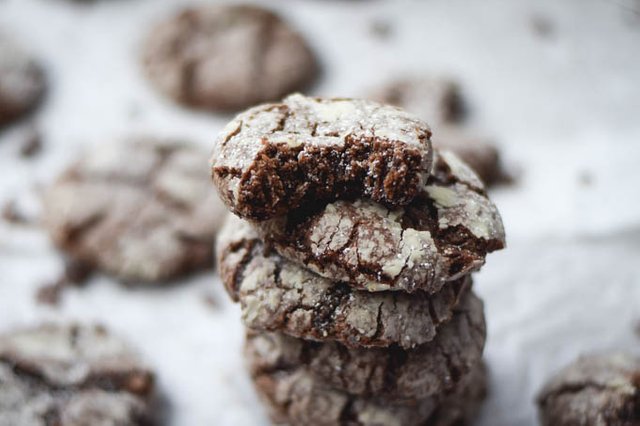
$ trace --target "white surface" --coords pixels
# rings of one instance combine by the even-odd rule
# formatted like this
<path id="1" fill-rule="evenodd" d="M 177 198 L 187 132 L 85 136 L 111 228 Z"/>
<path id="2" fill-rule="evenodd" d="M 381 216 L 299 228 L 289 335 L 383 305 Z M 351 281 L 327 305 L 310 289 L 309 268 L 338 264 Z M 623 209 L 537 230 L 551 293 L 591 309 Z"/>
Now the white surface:
<path id="1" fill-rule="evenodd" d="M 326 71 L 317 93 L 355 96 L 390 75 L 422 71 L 449 72 L 458 76 L 473 107 L 473 123 L 496 137 L 508 162 L 523 172 L 517 185 L 493 191 L 508 232 L 509 249 L 489 257 L 487 265 L 477 279 L 477 291 L 485 298 L 489 325 L 487 355 L 492 371 L 492 392 L 478 424 L 489 426 L 536 424 L 533 396 L 546 376 L 584 351 L 612 348 L 639 349 L 632 326 L 640 317 L 640 10 L 634 0 L 508 1 L 376 1 L 264 1 L 286 14 L 309 38 L 318 51 Z M 46 64 L 51 82 L 51 93 L 37 117 L 45 134 L 46 149 L 38 159 L 28 162 L 17 157 L 19 126 L 0 134 L 0 201 L 18 197 L 26 208 L 37 209 L 37 186 L 46 184 L 82 146 L 108 142 L 129 131 L 184 135 L 207 147 L 227 118 L 184 110 L 157 96 L 141 75 L 136 55 L 147 26 L 185 1 L 117 0 L 80 5 L 60 0 L 0 0 L 0 26 L 32 48 Z M 132 340 L 157 370 L 172 407 L 171 425 L 234 425 L 265 424 L 265 418 L 243 372 L 240 354 L 242 335 L 238 309 L 229 304 L 213 274 L 202 276 L 185 285 L 153 290 L 125 288 L 99 276 L 86 288 L 67 292 L 59 310 L 35 306 L 34 289 L 57 275 L 61 262 L 40 231 L 9 227 L 0 221 L 0 330 L 49 318 L 97 319 Z M 537 36 L 530 26 L 533 14 L 549 18 L 556 29 L 549 38 Z M 369 27 L 375 19 L 391 22 L 393 35 L 386 41 L 372 37 Z M 201 299 L 212 290 L 221 306 L 213 311 Z M 581 184 L 583 174 L 591 175 L 591 185 Z"/>

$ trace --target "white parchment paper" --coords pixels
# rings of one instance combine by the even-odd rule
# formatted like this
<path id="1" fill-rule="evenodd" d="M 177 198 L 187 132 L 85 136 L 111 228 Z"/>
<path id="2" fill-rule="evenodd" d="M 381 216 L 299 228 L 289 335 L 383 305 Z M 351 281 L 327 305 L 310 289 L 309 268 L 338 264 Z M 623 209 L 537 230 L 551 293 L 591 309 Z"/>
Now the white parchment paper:
<path id="1" fill-rule="evenodd" d="M 333 95 L 357 95 L 390 76 L 423 72 L 451 74 L 459 79 L 471 104 L 471 126 L 496 138 L 509 165 L 520 174 L 516 185 L 492 191 L 504 217 L 509 248 L 490 257 L 476 281 L 476 289 L 485 300 L 490 333 L 486 353 L 491 370 L 491 393 L 477 424 L 487 426 L 536 424 L 534 395 L 547 376 L 582 352 L 615 348 L 640 352 L 640 343 L 633 330 L 640 317 L 640 8 L 635 0 L 499 1 L 426 0 L 418 1 L 274 0 L 261 2 L 281 11 L 307 36 L 323 61 L 324 75 L 314 93 Z M 27 213 L 38 214 L 38 192 L 79 150 L 130 133 L 184 136 L 207 148 L 228 117 L 185 110 L 158 96 L 141 75 L 138 59 L 140 43 L 150 25 L 188 1 L 106 0 L 87 5 L 58 0 L 0 0 L 0 28 L 23 41 L 45 63 L 50 83 L 49 97 L 34 118 L 44 133 L 45 150 L 34 160 L 22 160 L 17 153 L 23 124 L 0 132 L 0 202 L 15 198 Z M 168 288 L 126 288 L 105 277 L 95 277 L 86 288 L 68 290 L 59 308 L 37 306 L 32 296 L 38 287 L 56 277 L 63 265 L 40 229 L 14 227 L 0 221 L 0 331 L 46 319 L 98 321 L 130 339 L 159 374 L 159 384 L 171 403 L 170 425 L 259 425 L 268 423 L 244 372 L 240 355 L 243 335 L 238 308 L 229 304 L 214 273 L 205 274 Z M 387 23 L 392 31 L 386 40 L 371 34 L 373 22 Z M 550 32 L 540 35 L 533 22 L 549 23 Z M 212 293 L 218 305 L 213 308 L 203 300 Z"/>

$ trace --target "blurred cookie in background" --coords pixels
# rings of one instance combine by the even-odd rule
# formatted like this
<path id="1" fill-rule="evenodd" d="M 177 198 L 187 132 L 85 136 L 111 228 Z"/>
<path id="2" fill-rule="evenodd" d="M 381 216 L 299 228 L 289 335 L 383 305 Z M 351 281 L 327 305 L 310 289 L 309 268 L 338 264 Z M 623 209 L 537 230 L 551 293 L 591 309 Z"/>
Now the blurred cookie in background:
<path id="1" fill-rule="evenodd" d="M 452 79 L 439 76 L 424 76 L 420 77 L 409 77 L 391 81 L 370 92 L 368 97 L 379 102 L 394 105 L 402 108 L 417 115 L 428 123 L 433 131 L 432 140 L 434 147 L 444 150 L 451 150 L 466 163 L 471 166 L 487 186 L 508 182 L 512 179 L 506 171 L 502 163 L 498 147 L 475 132 L 466 129 L 463 122 L 468 113 L 468 107 L 462 95 L 459 84 Z"/>
<path id="2" fill-rule="evenodd" d="M 0 32 L 0 127 L 18 119 L 34 108 L 42 98 L 46 89 L 45 73 L 40 64 L 21 46 L 13 39 Z"/>
<path id="3" fill-rule="evenodd" d="M 37 327 L 14 330 L 0 336 L 0 425 L 145 425 L 152 424 L 152 405 L 154 401 L 154 373 L 145 366 L 127 343 L 111 334 L 102 326 L 45 324 Z"/>
<path id="4" fill-rule="evenodd" d="M 409 77 L 391 81 L 372 91 L 368 97 L 378 102 L 398 106 L 418 116 L 427 122 L 431 127 L 438 128 L 443 123 L 460 122 L 464 116 L 465 108 L 458 84 L 453 80 L 443 77 L 425 77 Z"/>
<path id="5" fill-rule="evenodd" d="M 149 34 L 143 49 L 143 67 L 149 79 L 158 90 L 182 104 L 203 109 L 219 111 L 236 111 L 261 102 L 279 99 L 289 93 L 303 89 L 312 82 L 318 73 L 318 65 L 314 55 L 304 39 L 275 13 L 257 6 L 241 5 L 208 5 L 187 9 L 156 26 Z"/>
<path id="6" fill-rule="evenodd" d="M 470 131 L 458 126 L 443 126 L 438 129 L 438 131 L 433 133 L 432 140 L 433 146 L 443 151 L 452 151 L 476 172 L 485 185 L 490 186 L 501 183 L 506 183 L 510 182 L 512 178 L 505 169 L 502 163 L 499 151 L 496 146 L 487 139 L 477 135 Z"/>
<path id="7" fill-rule="evenodd" d="M 560 372 L 547 383 L 540 393 L 537 401 L 542 426 L 587 425 L 610 425 L 631 426 L 640 424 L 640 358 L 625 353 L 613 353 L 583 356 Z"/>
<path id="8" fill-rule="evenodd" d="M 170 280 L 213 266 L 213 244 L 216 233 L 227 214 L 210 183 L 206 152 L 180 141 L 138 137 L 115 143 L 105 143 L 88 152 L 64 171 L 44 195 L 43 221 L 54 243 L 71 258 L 130 283 L 152 283 Z"/>

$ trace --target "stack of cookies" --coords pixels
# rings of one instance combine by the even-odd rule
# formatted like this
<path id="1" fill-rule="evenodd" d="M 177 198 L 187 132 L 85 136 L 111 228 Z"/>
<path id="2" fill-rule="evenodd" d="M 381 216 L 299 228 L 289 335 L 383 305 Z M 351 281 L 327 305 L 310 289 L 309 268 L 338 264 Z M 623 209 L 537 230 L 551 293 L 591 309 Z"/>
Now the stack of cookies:
<path id="1" fill-rule="evenodd" d="M 385 425 L 464 424 L 473 416 L 484 395 L 486 378 L 481 359 L 485 340 L 483 304 L 472 292 L 470 273 L 483 266 L 487 253 L 504 247 L 504 232 L 500 217 L 476 175 L 452 153 L 432 150 L 430 129 L 423 121 L 395 107 L 353 99 L 321 99 L 292 95 L 280 103 L 257 106 L 237 116 L 217 138 L 212 159 L 212 177 L 224 202 L 236 216 L 230 216 L 217 241 L 219 271 L 230 297 L 241 304 L 243 320 L 248 329 L 246 356 L 254 382 L 275 423 Z"/>

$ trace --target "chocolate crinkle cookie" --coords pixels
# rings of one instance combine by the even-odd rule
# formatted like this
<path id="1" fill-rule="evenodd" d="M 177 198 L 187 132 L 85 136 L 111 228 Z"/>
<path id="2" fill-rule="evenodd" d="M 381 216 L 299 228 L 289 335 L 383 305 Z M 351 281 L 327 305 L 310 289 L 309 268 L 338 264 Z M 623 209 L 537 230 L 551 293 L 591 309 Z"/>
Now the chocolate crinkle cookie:
<path id="1" fill-rule="evenodd" d="M 44 222 L 55 244 L 74 259 L 128 282 L 158 282 L 173 279 L 213 265 L 213 242 L 218 228 L 224 220 L 225 212 L 214 191 L 210 188 L 204 152 L 181 142 L 148 138 L 131 138 L 121 142 L 101 145 L 88 152 L 66 170 L 45 193 L 44 200 Z"/>
<path id="2" fill-rule="evenodd" d="M 546 426 L 561 426 L 568 425 L 595 426 L 599 425 L 616 426 L 640 426 L 640 358 L 629 354 L 614 353 L 583 356 L 561 371 L 547 383 L 537 398 L 541 423 Z"/>
<path id="3" fill-rule="evenodd" d="M 153 28 L 146 41 L 143 52 L 143 66 L 148 77 L 157 89 L 182 104 L 204 109 L 227 111 L 236 111 L 261 102 L 274 100 L 305 87 L 312 82 L 318 73 L 318 64 L 307 43 L 276 14 L 260 7 L 249 5 L 207 5 L 187 9 Z"/>
<path id="4" fill-rule="evenodd" d="M 128 426 L 153 424 L 151 405 L 154 398 L 154 375 L 139 359 L 127 344 L 99 326 L 45 324 L 39 327 L 16 330 L 0 336 L 0 425 L 117 425 Z"/>
<path id="5" fill-rule="evenodd" d="M 46 84 L 44 71 L 40 64 L 12 39 L 5 35 L 0 33 L 0 126 L 7 124 L 22 116 L 36 106 L 45 92 Z"/>
<path id="6" fill-rule="evenodd" d="M 423 121 L 397 108 L 362 100 L 310 98 L 295 94 L 280 103 L 261 105 L 242 113 L 229 123 L 216 140 L 211 161 L 212 175 L 221 197 L 231 211 L 246 219 L 263 220 L 278 216 L 305 205 L 360 197 L 393 207 L 407 205 L 418 195 L 426 182 L 432 166 L 431 131 Z"/>
<path id="7" fill-rule="evenodd" d="M 317 342 L 293 338 L 278 332 L 249 332 L 247 339 L 247 351 L 252 352 L 254 372 L 258 372 L 267 365 L 290 366 L 304 365 L 318 378 L 334 388 L 356 395 L 385 397 L 390 400 L 404 400 L 425 398 L 449 391 L 457 385 L 480 361 L 485 342 L 486 332 L 482 301 L 471 293 L 467 294 L 455 310 L 453 318 L 441 328 L 434 340 L 411 349 L 404 349 L 396 345 L 385 348 L 370 349 L 361 347 L 351 348 L 333 341 Z"/>
<path id="8" fill-rule="evenodd" d="M 372 102 L 347 99 L 321 99 L 292 95 L 280 104 L 262 105 L 241 114 L 228 125 L 216 142 L 211 162 L 214 182 L 227 206 L 238 216 L 229 216 L 218 237 L 216 250 L 221 279 L 231 299 L 241 305 L 242 319 L 248 330 L 245 352 L 254 384 L 275 423 L 310 425 L 408 425 L 459 426 L 471 423 L 486 393 L 486 372 L 481 358 L 487 333 L 482 302 L 471 290 L 471 273 L 480 269 L 488 253 L 506 246 L 502 220 L 478 176 L 452 152 L 432 150 L 429 126 L 401 110 Z"/>
<path id="9" fill-rule="evenodd" d="M 411 295 L 400 292 L 383 292 L 375 293 L 355 290 L 345 283 L 328 280 L 273 253 L 269 252 L 250 225 L 233 216 L 229 216 L 217 242 L 217 251 L 219 271 L 226 288 L 232 299 L 241 303 L 243 320 L 246 326 L 254 330 L 273 331 L 279 330 L 293 336 L 314 340 L 335 340 L 350 346 L 379 347 L 394 344 L 404 348 L 411 348 L 434 339 L 439 326 L 451 318 L 455 307 L 470 287 L 470 277 L 465 277 L 443 289 L 434 297 L 422 292 Z"/>
<path id="10" fill-rule="evenodd" d="M 450 151 L 435 154 L 434 171 L 421 190 L 421 194 L 404 208 L 390 209 L 368 200 L 338 201 L 325 206 L 316 211 L 295 211 L 286 216 L 255 224 L 256 229 L 282 256 L 332 280 L 348 282 L 356 288 L 371 291 L 402 290 L 410 292 L 420 290 L 432 293 L 438 292 L 446 282 L 455 280 L 480 268 L 484 263 L 487 253 L 505 247 L 505 237 L 501 218 L 495 206 L 486 195 L 483 185 L 474 173 Z"/>

